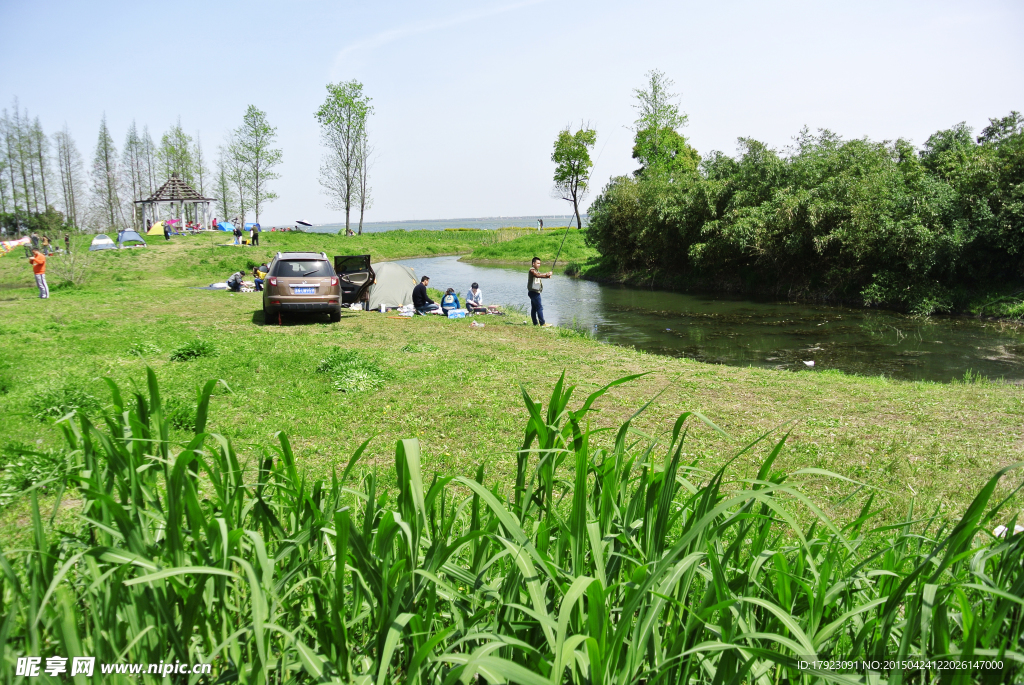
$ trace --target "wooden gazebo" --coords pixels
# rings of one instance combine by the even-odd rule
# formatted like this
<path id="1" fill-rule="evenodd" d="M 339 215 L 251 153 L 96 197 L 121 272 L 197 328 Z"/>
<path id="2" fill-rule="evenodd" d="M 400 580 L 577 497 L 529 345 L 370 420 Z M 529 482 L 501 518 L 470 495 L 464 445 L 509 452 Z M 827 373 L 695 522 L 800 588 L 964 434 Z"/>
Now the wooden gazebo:
<path id="1" fill-rule="evenodd" d="M 194 206 L 197 220 L 202 216 L 202 225 L 207 226 L 210 205 L 215 199 L 202 196 L 183 180 L 174 172 L 169 179 L 152 195 L 147 199 L 135 201 L 140 208 L 144 231 L 148 231 L 152 223 L 156 221 L 156 206 L 161 205 L 171 205 L 173 209 L 177 205 L 177 216 L 180 222 L 179 229 L 184 222 L 184 204 L 190 204 Z"/>

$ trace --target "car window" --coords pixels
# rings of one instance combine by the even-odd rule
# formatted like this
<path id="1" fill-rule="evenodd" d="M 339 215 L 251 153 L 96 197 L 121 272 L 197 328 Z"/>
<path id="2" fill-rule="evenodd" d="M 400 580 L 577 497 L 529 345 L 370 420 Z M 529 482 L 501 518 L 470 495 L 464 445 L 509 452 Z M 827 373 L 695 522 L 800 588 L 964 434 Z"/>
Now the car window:
<path id="1" fill-rule="evenodd" d="M 326 277 L 333 276 L 334 273 L 328 261 L 320 260 L 282 260 L 277 264 L 275 276 L 280 277 Z"/>

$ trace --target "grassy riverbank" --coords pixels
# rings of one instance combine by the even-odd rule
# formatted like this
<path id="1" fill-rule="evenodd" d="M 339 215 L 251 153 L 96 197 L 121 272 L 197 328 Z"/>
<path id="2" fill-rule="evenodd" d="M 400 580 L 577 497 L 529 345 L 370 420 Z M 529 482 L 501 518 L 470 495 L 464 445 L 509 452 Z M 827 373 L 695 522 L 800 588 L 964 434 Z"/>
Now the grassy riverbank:
<path id="1" fill-rule="evenodd" d="M 559 329 L 536 330 L 515 316 L 487 319 L 484 329 L 438 318 L 395 319 L 371 313 L 348 313 L 338 325 L 315 320 L 263 327 L 259 295 L 195 290 L 279 249 L 323 249 L 329 254 L 368 251 L 378 259 L 472 249 L 473 231 L 430 234 L 373 234 L 358 239 L 304 234 L 269 234 L 262 248 L 222 246 L 223 236 L 156 241 L 146 249 L 93 253 L 90 280 L 80 288 L 55 290 L 49 302 L 36 299 L 26 261 L 11 254 L 0 259 L 3 367 L 0 373 L 0 426 L 4 464 L 15 462 L 20 451 L 56 447 L 61 440 L 47 418 L 75 404 L 93 408 L 110 404 L 103 376 L 127 386 L 143 382 L 145 365 L 153 367 L 171 403 L 181 405 L 194 397 L 196 385 L 210 378 L 222 379 L 214 396 L 213 429 L 233 438 L 243 453 L 283 429 L 291 436 L 300 466 L 324 475 L 366 438 L 372 437 L 367 463 L 390 458 L 396 439 L 414 436 L 422 439 L 427 473 L 470 475 L 481 461 L 499 478 L 511 473 L 525 415 L 518 388 L 547 389 L 563 369 L 584 393 L 629 373 L 649 374 L 610 393 L 593 420 L 612 426 L 655 397 L 633 426 L 644 435 L 663 436 L 681 410 L 698 410 L 710 417 L 732 437 L 726 440 L 709 430 L 695 429 L 686 455 L 699 466 L 713 469 L 731 450 L 783 425 L 794 433 L 777 466 L 787 470 L 808 467 L 828 469 L 877 488 L 888 517 L 903 516 L 913 495 L 925 506 L 960 511 L 994 470 L 1021 459 L 1024 392 L 1018 387 L 986 383 L 941 385 L 844 376 L 838 373 L 794 373 L 707 365 L 601 344 Z M 367 391 L 339 392 L 335 380 L 348 369 L 371 375 Z M 207 342 L 216 355 L 171 362 L 171 352 L 195 340 Z M 740 473 L 751 474 L 764 455 L 756 450 L 736 463 Z M 834 504 L 847 489 L 830 484 L 814 495 Z M 352 359 L 320 363 L 344 350 Z M 190 418 L 183 414 L 177 422 L 186 429 Z"/>
<path id="2" fill-rule="evenodd" d="M 520 234 L 509 233 L 509 239 L 475 248 L 469 256 L 464 258 L 467 261 L 518 264 L 528 264 L 534 256 L 540 257 L 544 265 L 549 266 L 557 254 L 560 265 L 583 264 L 595 259 L 599 256 L 596 250 L 586 245 L 584 241 L 584 233 L 574 228 L 564 229 L 540 230 L 525 231 Z"/>

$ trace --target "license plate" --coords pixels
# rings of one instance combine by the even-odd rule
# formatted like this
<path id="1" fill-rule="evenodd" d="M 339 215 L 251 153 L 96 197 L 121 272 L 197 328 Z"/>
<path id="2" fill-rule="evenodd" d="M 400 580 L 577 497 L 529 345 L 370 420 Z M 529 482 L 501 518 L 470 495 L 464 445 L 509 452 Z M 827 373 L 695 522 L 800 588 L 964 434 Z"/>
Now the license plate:
<path id="1" fill-rule="evenodd" d="M 294 287 L 293 290 L 295 294 L 310 295 L 315 293 L 315 288 L 309 287 Z"/>

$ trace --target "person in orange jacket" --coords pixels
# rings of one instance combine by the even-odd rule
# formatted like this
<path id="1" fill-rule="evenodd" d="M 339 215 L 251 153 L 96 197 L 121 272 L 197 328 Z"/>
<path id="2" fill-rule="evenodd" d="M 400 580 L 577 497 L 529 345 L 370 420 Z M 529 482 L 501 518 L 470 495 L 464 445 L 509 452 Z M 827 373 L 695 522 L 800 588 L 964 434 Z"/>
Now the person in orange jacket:
<path id="1" fill-rule="evenodd" d="M 46 258 L 42 252 L 38 249 L 33 249 L 29 261 L 33 268 L 35 280 L 40 292 L 39 299 L 48 299 L 49 295 L 49 291 L 45 276 Z"/>

